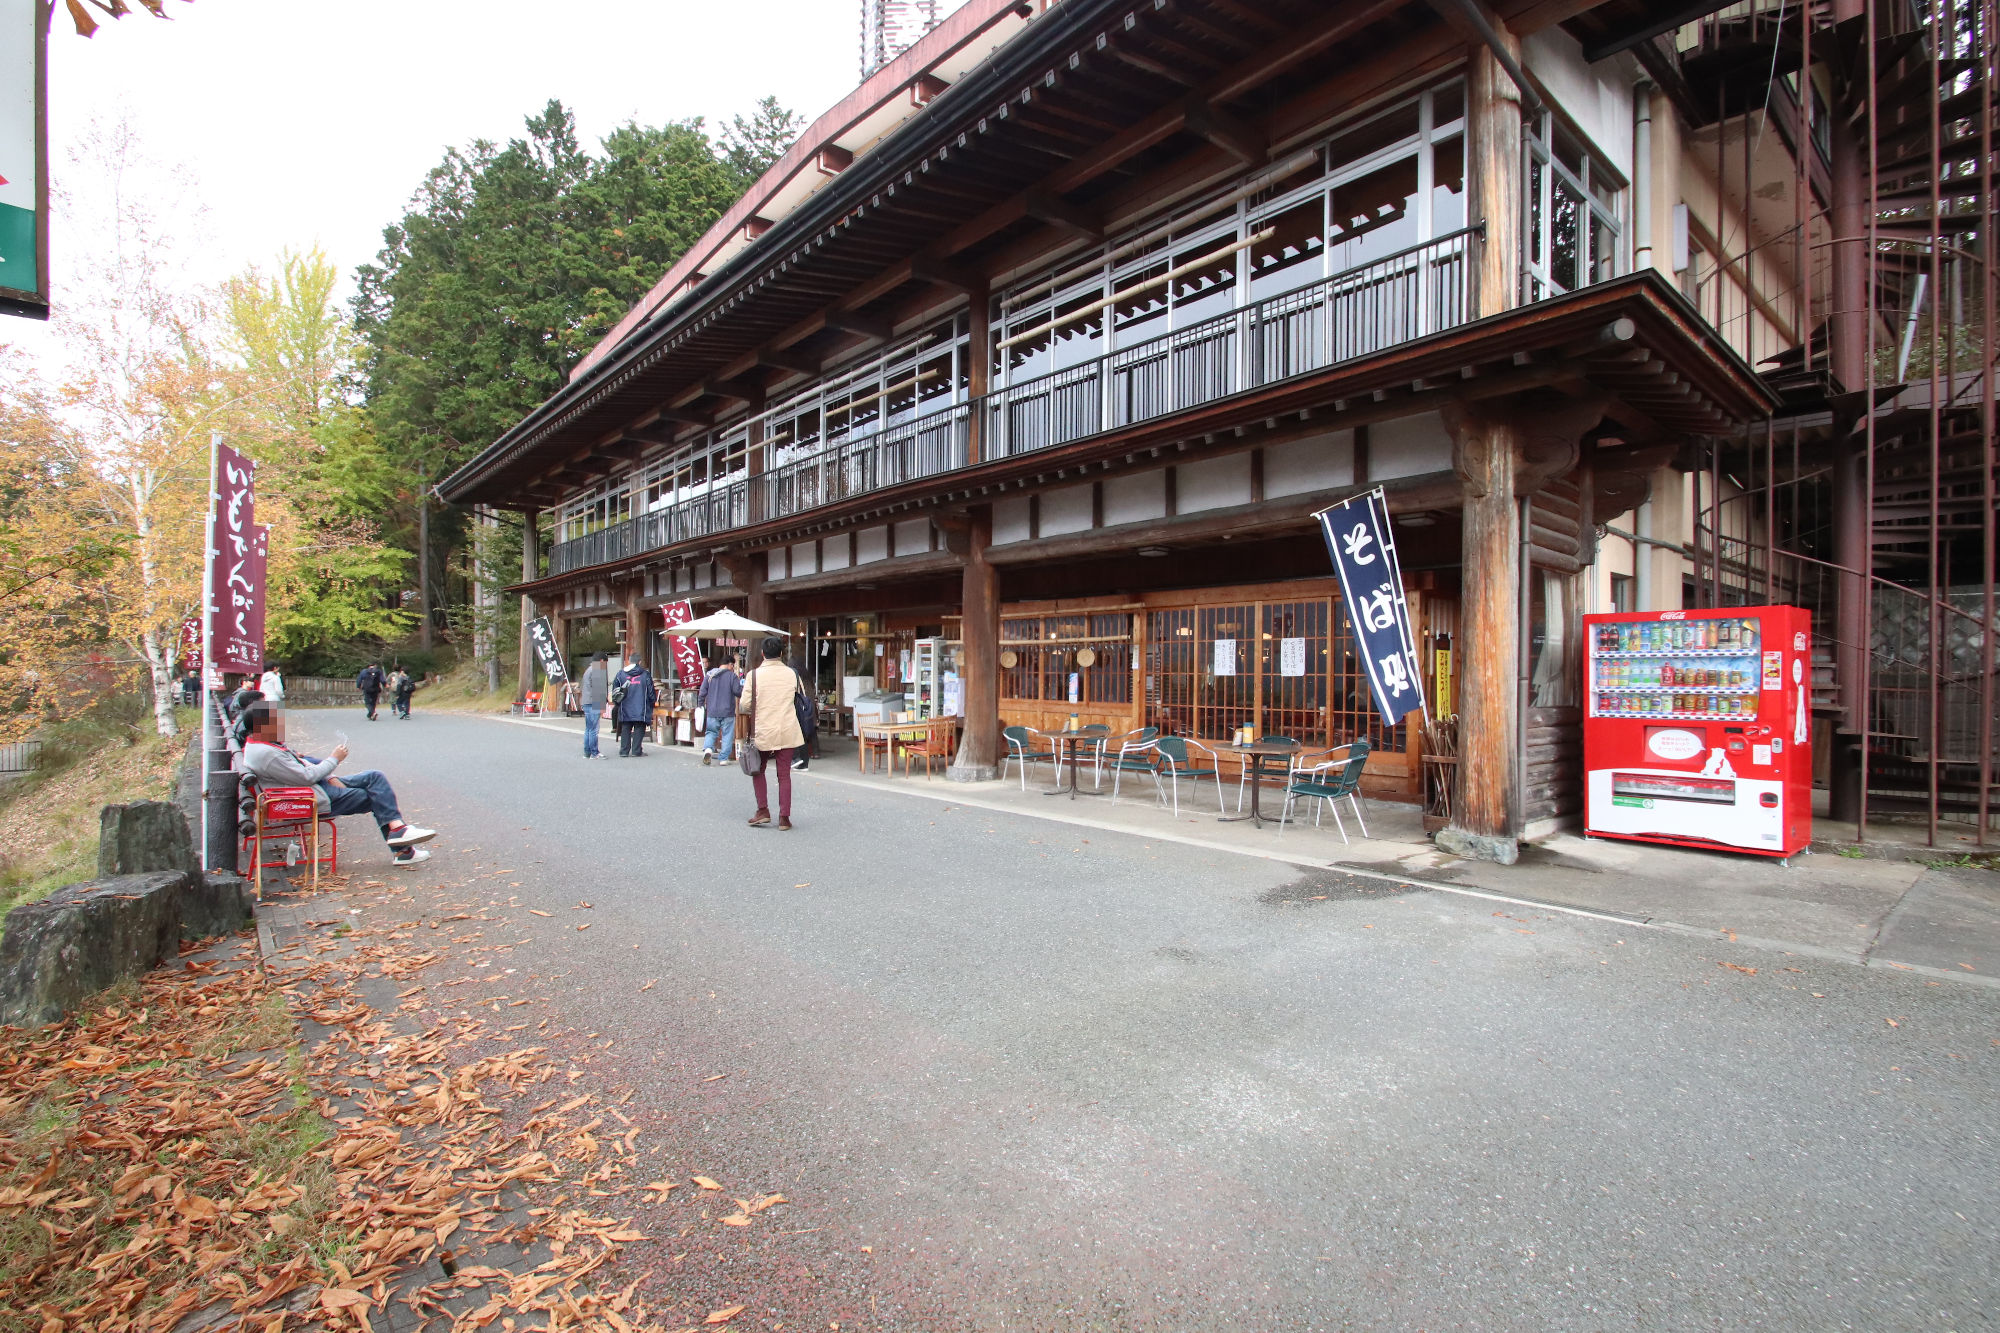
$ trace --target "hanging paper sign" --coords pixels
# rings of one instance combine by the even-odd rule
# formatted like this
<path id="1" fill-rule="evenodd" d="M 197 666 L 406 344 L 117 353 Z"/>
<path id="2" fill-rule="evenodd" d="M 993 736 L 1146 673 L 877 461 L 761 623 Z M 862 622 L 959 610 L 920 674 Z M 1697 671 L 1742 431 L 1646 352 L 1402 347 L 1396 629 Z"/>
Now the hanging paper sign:
<path id="1" fill-rule="evenodd" d="M 529 625 L 530 639 L 544 673 L 550 681 L 560 683 L 567 681 L 566 670 L 548 618 L 544 616 L 535 618 Z"/>
<path id="2" fill-rule="evenodd" d="M 197 617 L 189 617 L 182 622 L 179 640 L 179 657 L 182 670 L 197 672 L 201 670 L 202 648 L 202 621 Z"/>
<path id="3" fill-rule="evenodd" d="M 1428 717 L 1418 660 L 1383 490 L 1379 487 L 1319 513 L 1323 535 L 1338 574 L 1357 652 L 1368 674 L 1376 705 L 1387 726 L 1393 726 L 1410 712 L 1421 711 Z"/>
<path id="4" fill-rule="evenodd" d="M 1236 641 L 1232 639 L 1216 639 L 1214 645 L 1213 675 L 1220 677 L 1236 675 Z"/>
<path id="5" fill-rule="evenodd" d="M 1072 671 L 1068 676 L 1068 703 L 1080 703 L 1080 674 Z"/>
<path id="6" fill-rule="evenodd" d="M 1306 673 L 1306 640 L 1302 638 L 1285 638 L 1281 640 L 1280 659 L 1281 675 L 1285 677 L 1303 677 Z"/>
<path id="7" fill-rule="evenodd" d="M 212 665 L 221 672 L 256 674 L 264 669 L 264 575 L 267 553 L 267 531 L 254 523 L 254 464 L 244 455 L 216 443 L 212 479 L 207 591 Z"/>
<path id="8" fill-rule="evenodd" d="M 672 650 L 679 686 L 689 688 L 699 686 L 704 675 L 700 653 L 693 638 L 668 634 L 667 638 Z M 666 626 L 670 628 L 695 618 L 690 600 L 662 604 L 661 608 Z"/>

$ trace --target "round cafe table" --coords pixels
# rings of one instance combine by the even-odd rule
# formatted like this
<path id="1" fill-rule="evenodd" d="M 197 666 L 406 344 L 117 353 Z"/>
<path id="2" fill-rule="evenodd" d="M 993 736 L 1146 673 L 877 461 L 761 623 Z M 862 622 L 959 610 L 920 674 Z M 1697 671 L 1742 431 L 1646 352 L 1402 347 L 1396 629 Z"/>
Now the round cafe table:
<path id="1" fill-rule="evenodd" d="M 1288 771 L 1290 760 L 1302 751 L 1303 746 L 1297 741 L 1253 741 L 1246 745 L 1232 744 L 1217 744 L 1211 748 L 1218 754 L 1234 754 L 1240 757 L 1248 768 L 1248 780 L 1250 784 L 1251 808 L 1247 815 L 1221 816 L 1218 822 L 1231 822 L 1252 821 L 1254 826 L 1261 827 L 1263 821 L 1260 807 L 1261 781 L 1267 760 L 1283 760 Z"/>

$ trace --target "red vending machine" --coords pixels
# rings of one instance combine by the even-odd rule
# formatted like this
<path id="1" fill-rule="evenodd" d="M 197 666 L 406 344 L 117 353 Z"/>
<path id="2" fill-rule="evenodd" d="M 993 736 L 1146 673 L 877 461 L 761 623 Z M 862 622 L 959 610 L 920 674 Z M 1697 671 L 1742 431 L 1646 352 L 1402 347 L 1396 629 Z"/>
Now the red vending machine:
<path id="1" fill-rule="evenodd" d="M 1586 702 L 1584 741 L 1587 834 L 1788 857 L 1807 847 L 1811 834 L 1810 624 L 1807 611 L 1785 605 L 1702 610 L 1585 616 Z"/>

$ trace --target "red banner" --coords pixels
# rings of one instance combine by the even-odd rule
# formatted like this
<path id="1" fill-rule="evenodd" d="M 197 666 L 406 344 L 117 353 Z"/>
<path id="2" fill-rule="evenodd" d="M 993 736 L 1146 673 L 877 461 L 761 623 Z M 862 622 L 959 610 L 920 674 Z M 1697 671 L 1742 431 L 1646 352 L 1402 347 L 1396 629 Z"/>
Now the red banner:
<path id="1" fill-rule="evenodd" d="M 699 687 L 704 673 L 701 655 L 695 641 L 691 638 L 668 635 L 668 641 L 671 646 L 679 682 L 683 688 Z M 665 604 L 661 608 L 666 624 L 669 628 L 693 619 L 694 614 L 691 602 L 684 600 Z"/>
<path id="2" fill-rule="evenodd" d="M 219 443 L 216 447 L 208 597 L 213 665 L 220 671 L 255 674 L 264 669 L 265 574 L 268 530 L 254 523 L 253 462 Z"/>
<path id="3" fill-rule="evenodd" d="M 182 672 L 199 672 L 201 668 L 202 652 L 202 624 L 200 618 L 190 617 L 182 622 L 179 640 L 179 661 Z"/>

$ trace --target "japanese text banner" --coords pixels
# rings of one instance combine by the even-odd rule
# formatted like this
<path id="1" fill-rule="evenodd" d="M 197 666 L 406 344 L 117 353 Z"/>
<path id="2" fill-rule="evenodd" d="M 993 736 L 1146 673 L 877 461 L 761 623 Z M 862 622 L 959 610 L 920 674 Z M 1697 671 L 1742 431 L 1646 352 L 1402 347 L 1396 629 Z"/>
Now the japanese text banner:
<path id="1" fill-rule="evenodd" d="M 215 447 L 208 598 L 212 666 L 222 672 L 254 674 L 264 670 L 264 655 L 266 532 L 254 522 L 254 465 L 248 458 L 218 443 Z"/>
<path id="2" fill-rule="evenodd" d="M 1427 711 L 1384 493 L 1378 488 L 1320 512 L 1321 529 L 1339 577 L 1358 655 L 1366 669 L 1377 708 L 1387 726 L 1393 726 L 1411 711 Z"/>
<path id="3" fill-rule="evenodd" d="M 678 682 L 681 687 L 700 686 L 704 673 L 700 651 L 691 637 L 669 635 L 668 638 L 676 668 Z M 691 601 L 683 600 L 664 604 L 661 608 L 665 624 L 669 628 L 695 619 Z"/>
<path id="4" fill-rule="evenodd" d="M 550 680 L 559 684 L 568 680 L 562 654 L 555 641 L 551 624 L 546 615 L 530 620 L 528 627 L 529 636 L 545 676 Z"/>

